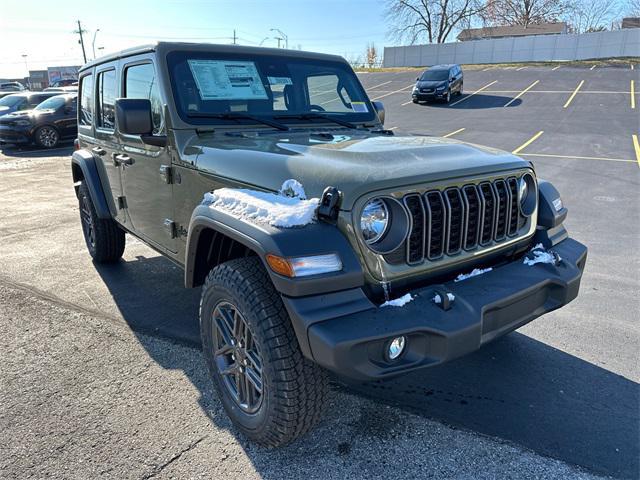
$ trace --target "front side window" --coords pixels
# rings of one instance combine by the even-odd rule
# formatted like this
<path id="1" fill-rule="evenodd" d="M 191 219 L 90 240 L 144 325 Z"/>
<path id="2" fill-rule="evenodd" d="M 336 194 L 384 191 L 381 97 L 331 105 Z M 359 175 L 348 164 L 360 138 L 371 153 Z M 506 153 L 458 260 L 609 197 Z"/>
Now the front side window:
<path id="1" fill-rule="evenodd" d="M 54 96 L 49 98 L 36 106 L 34 110 L 56 110 L 60 108 L 66 104 L 66 98 L 61 95 L 59 96 Z"/>
<path id="2" fill-rule="evenodd" d="M 115 70 L 108 70 L 98 74 L 98 85 L 97 89 L 98 95 L 98 104 L 97 127 L 112 130 L 115 128 L 115 101 L 117 89 L 116 76 Z"/>
<path id="3" fill-rule="evenodd" d="M 332 60 L 251 54 L 244 55 L 203 52 L 174 51 L 167 55 L 173 92 L 180 117 L 185 121 L 193 124 L 226 123 L 232 115 L 235 123 L 252 123 L 251 119 L 239 118 L 244 115 L 276 120 L 283 123 L 297 123 L 308 121 L 308 114 L 316 114 L 352 122 L 367 122 L 375 120 L 375 112 L 366 94 L 352 70 L 346 63 Z"/>
<path id="4" fill-rule="evenodd" d="M 125 69 L 125 90 L 124 95 L 126 98 L 149 99 L 151 104 L 153 127 L 153 134 L 157 134 L 161 132 L 163 127 L 162 114 L 162 102 L 153 64 L 146 63 L 129 67 Z"/>
<path id="5" fill-rule="evenodd" d="M 90 74 L 83 77 L 80 82 L 80 100 L 79 125 L 91 126 L 93 118 L 93 76 Z"/>

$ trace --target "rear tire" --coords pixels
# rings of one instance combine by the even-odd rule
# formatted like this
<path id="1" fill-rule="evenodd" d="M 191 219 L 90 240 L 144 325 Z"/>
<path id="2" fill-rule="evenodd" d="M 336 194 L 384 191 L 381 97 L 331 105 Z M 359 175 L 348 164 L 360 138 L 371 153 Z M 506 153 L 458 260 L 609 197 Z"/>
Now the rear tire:
<path id="1" fill-rule="evenodd" d="M 100 263 L 111 263 L 117 261 L 122 257 L 125 247 L 125 233 L 112 218 L 102 219 L 98 217 L 87 186 L 84 181 L 79 186 L 78 196 L 81 222 L 86 245 L 89 252 L 95 262 Z"/>
<path id="2" fill-rule="evenodd" d="M 38 146 L 45 148 L 52 148 L 56 147 L 59 142 L 60 138 L 58 131 L 54 127 L 46 125 L 37 129 L 34 135 L 35 140 Z"/>
<path id="3" fill-rule="evenodd" d="M 255 256 L 228 261 L 211 270 L 203 287 L 200 305 L 200 319 L 203 353 L 214 384 L 227 414 L 238 429 L 251 440 L 262 446 L 277 447 L 284 445 L 305 434 L 319 422 L 326 402 L 328 390 L 328 377 L 326 371 L 302 356 L 290 319 L 282 302 L 260 260 Z"/>

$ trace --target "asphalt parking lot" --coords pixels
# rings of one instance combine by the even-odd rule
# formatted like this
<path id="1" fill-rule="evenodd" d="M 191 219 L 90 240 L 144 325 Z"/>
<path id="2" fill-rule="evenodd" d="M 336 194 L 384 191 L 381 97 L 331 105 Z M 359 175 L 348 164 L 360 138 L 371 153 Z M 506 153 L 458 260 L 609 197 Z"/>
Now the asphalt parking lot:
<path id="1" fill-rule="evenodd" d="M 526 326 L 470 356 L 386 383 L 354 384 L 335 378 L 333 405 L 322 428 L 276 454 L 249 446 L 228 424 L 198 362 L 197 290 L 184 290 L 181 270 L 129 236 L 124 261 L 109 267 L 93 265 L 85 251 L 70 179 L 69 146 L 52 152 L 4 147 L 0 156 L 0 321 L 7 333 L 0 344 L 5 360 L 0 367 L 0 429 L 0 476 L 46 476 L 90 478 L 102 475 L 123 478 L 226 476 L 233 478 L 336 478 L 382 476 L 404 469 L 403 477 L 465 478 L 528 477 L 546 478 L 587 477 L 593 474 L 623 478 L 639 477 L 640 428 L 639 349 L 640 219 L 639 72 L 638 65 L 621 64 L 613 66 L 482 67 L 466 71 L 463 96 L 454 98 L 450 105 L 435 103 L 416 105 L 409 100 L 417 70 L 359 74 L 371 97 L 385 103 L 387 126 L 399 134 L 438 135 L 512 151 L 532 161 L 538 174 L 556 184 L 569 211 L 567 226 L 572 235 L 591 249 L 579 298 L 573 303 Z"/>

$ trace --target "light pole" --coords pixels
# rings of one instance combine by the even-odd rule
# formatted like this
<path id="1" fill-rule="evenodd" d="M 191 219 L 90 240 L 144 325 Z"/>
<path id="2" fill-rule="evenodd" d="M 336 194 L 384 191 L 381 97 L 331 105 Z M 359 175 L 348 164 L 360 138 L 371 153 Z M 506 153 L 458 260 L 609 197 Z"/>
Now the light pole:
<path id="1" fill-rule="evenodd" d="M 30 77 L 28 65 L 27 60 L 28 55 L 27 54 L 23 54 L 21 55 L 24 60 L 26 70 L 27 74 L 26 76 L 27 80 L 27 87 L 30 88 Z"/>
<path id="2" fill-rule="evenodd" d="M 268 37 L 266 37 L 263 39 L 262 40 L 259 44 L 260 48 L 264 43 L 264 42 L 270 38 L 271 37 L 266 36 Z"/>
<path id="3" fill-rule="evenodd" d="M 288 48 L 288 36 L 283 32 L 279 29 L 275 28 L 271 28 L 270 31 L 273 32 L 278 32 L 281 36 L 285 43 L 285 48 L 289 49 Z M 277 36 L 276 38 L 278 38 Z"/>
<path id="4" fill-rule="evenodd" d="M 92 42 L 92 48 L 94 60 L 96 58 L 95 43 L 97 34 L 100 30 L 98 27 L 94 33 L 93 39 Z"/>

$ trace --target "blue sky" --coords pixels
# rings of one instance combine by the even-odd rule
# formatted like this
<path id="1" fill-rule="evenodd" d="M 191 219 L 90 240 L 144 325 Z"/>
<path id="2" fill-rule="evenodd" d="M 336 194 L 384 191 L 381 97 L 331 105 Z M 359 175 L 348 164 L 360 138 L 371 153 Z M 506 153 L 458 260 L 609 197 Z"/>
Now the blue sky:
<path id="1" fill-rule="evenodd" d="M 88 59 L 93 58 L 92 45 L 94 34 L 98 28 L 95 44 L 97 55 L 160 39 L 225 43 L 230 43 L 234 28 L 241 44 L 257 45 L 266 38 L 263 46 L 276 46 L 275 34 L 270 28 L 278 28 L 289 36 L 289 47 L 338 54 L 349 57 L 364 54 L 367 43 L 372 41 L 381 49 L 384 45 L 394 43 L 387 39 L 384 18 L 384 2 L 380 0 L 174 0 L 120 0 L 94 1 L 61 0 L 56 2 L 39 0 L 19 1 L 3 0 L 0 7 L 0 78 L 24 76 L 26 72 L 24 53 L 29 69 L 82 63 L 82 55 L 77 34 L 72 33 L 77 27 L 75 22 L 79 19 L 86 30 L 85 43 Z"/>

